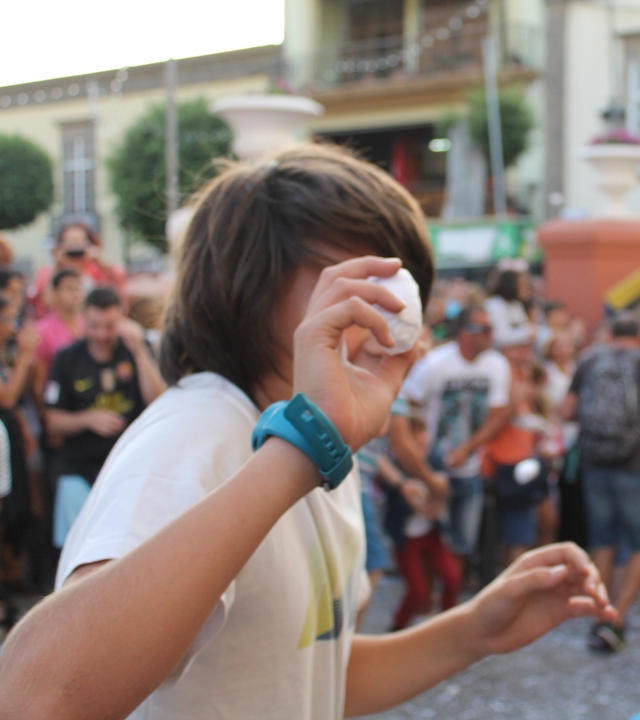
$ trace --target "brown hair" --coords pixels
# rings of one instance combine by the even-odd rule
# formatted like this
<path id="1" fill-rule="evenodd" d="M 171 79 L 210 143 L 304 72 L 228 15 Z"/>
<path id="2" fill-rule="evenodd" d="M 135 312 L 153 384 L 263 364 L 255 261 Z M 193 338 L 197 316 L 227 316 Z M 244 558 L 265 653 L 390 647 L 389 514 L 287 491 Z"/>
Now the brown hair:
<path id="1" fill-rule="evenodd" d="M 4 232 L 0 232 L 0 267 L 8 267 L 13 264 L 15 255 L 13 248 L 8 238 Z"/>
<path id="2" fill-rule="evenodd" d="M 433 278 L 433 266 L 424 217 L 415 199 L 381 169 L 354 157 L 345 150 L 332 146 L 305 144 L 277 153 L 270 162 L 255 166 L 228 162 L 226 170 L 201 191 L 181 252 L 177 280 L 167 314 L 160 359 L 163 375 L 171 385 L 190 372 L 211 371 L 224 376 L 252 397 L 255 388 L 268 371 L 276 371 L 276 308 L 298 267 L 330 265 L 322 256 L 320 244 L 363 253 L 399 257 L 418 283 L 425 306 Z"/>
<path id="3" fill-rule="evenodd" d="M 71 228 L 79 228 L 84 231 L 87 239 L 90 243 L 98 247 L 101 247 L 101 241 L 99 236 L 95 230 L 88 224 L 82 221 L 71 221 L 61 226 L 56 236 L 56 247 L 62 243 L 66 231 Z"/>

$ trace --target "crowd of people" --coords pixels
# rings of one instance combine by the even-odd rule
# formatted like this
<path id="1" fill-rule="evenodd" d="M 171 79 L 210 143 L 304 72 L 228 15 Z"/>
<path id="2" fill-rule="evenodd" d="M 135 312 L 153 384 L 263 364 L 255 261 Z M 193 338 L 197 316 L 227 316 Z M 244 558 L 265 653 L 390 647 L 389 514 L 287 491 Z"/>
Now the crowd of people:
<path id="1" fill-rule="evenodd" d="M 367 544 L 367 567 L 372 589 L 385 571 L 400 571 L 407 590 L 389 626 L 398 631 L 420 616 L 457 605 L 462 591 L 475 591 L 528 549 L 551 543 L 561 537 L 591 548 L 585 510 L 602 506 L 602 500 L 586 505 L 581 481 L 562 498 L 558 481 L 579 454 L 579 425 L 567 404 L 577 397 L 582 370 L 573 381 L 579 355 L 589 355 L 597 345 L 612 347 L 611 323 L 603 323 L 594 346 L 585 347 L 586 331 L 580 319 L 572 317 L 563 304 L 545 297 L 542 277 L 529 275 L 524 264 L 506 262 L 496 267 L 484 285 L 459 278 L 437 280 L 420 342 L 420 354 L 392 408 L 387 432 L 358 451 Z M 99 237 L 89 227 L 75 222 L 60 231 L 53 254 L 55 265 L 42 268 L 30 287 L 8 263 L 0 272 L 0 343 L 3 349 L 0 392 L 3 421 L 9 437 L 12 482 L 6 484 L 2 518 L 3 577 L 0 622 L 8 629 L 17 618 L 8 587 L 22 587 L 47 592 L 61 547 L 112 447 L 125 428 L 166 388 L 156 364 L 157 343 L 146 344 L 143 326 L 125 317 L 125 272 L 101 260 Z M 594 627 L 589 645 L 602 650 L 619 650 L 624 639 L 624 627 Z M 640 567 L 623 589 L 625 611 L 637 595 Z M 612 561 L 609 550 L 595 554 L 598 566 L 612 584 Z M 634 319 L 627 317 L 628 346 L 635 348 Z"/>
<path id="2" fill-rule="evenodd" d="M 45 593 L 51 589 L 58 556 L 68 533 L 117 438 L 166 387 L 159 374 L 153 349 L 145 342 L 144 328 L 126 316 L 125 271 L 102 260 L 99 238 L 89 226 L 74 222 L 60 229 L 53 252 L 54 265 L 42 268 L 30 286 L 20 272 L 12 269 L 12 250 L 3 240 L 6 263 L 0 271 L 0 418 L 7 433 L 9 466 L 4 474 L 11 481 L 3 483 L 0 518 L 2 558 L 0 623 L 8 630 L 16 620 L 17 611 L 10 592 L 12 588 Z"/>
<path id="3" fill-rule="evenodd" d="M 543 278 L 529 275 L 523 263 L 508 261 L 495 267 L 484 286 L 458 278 L 437 281 L 421 344 L 421 356 L 412 368 L 391 411 L 388 432 L 359 451 L 363 488 L 363 504 L 367 533 L 367 568 L 374 587 L 383 571 L 397 566 L 407 589 L 390 626 L 402 630 L 419 616 L 456 605 L 462 590 L 475 591 L 529 549 L 565 539 L 594 550 L 594 559 L 622 611 L 618 623 L 595 623 L 588 639 L 590 649 L 614 653 L 624 645 L 624 619 L 640 588 L 637 531 L 640 521 L 637 491 L 640 418 L 636 410 L 640 389 L 639 319 L 631 312 L 609 320 L 598 329 L 594 343 L 588 345 L 584 323 L 559 302 L 545 298 Z M 614 547 L 626 547 L 614 580 Z M 599 445 L 605 445 L 600 457 L 592 454 Z"/>
<path id="4" fill-rule="evenodd" d="M 397 631 L 436 607 L 445 610 L 457 604 L 462 589 L 475 590 L 530 548 L 551 543 L 561 535 L 589 548 L 583 497 L 568 496 L 561 511 L 559 480 L 568 456 L 574 465 L 580 426 L 565 409 L 579 354 L 589 353 L 583 323 L 558 302 L 546 300 L 542 279 L 528 274 L 521 264 L 511 270 L 508 264 L 496 267 L 485 286 L 458 278 L 437 281 L 420 344 L 420 355 L 393 407 L 386 435 L 371 442 L 358 452 L 367 542 L 367 567 L 373 588 L 384 571 L 398 569 L 406 583 L 406 592 L 390 626 Z M 60 549 L 114 443 L 124 430 L 165 387 L 139 324 L 123 316 L 124 272 L 101 261 L 99 237 L 86 225 L 72 223 L 59 233 L 53 255 L 55 264 L 40 271 L 31 287 L 8 264 L 0 272 L 0 317 L 6 330 L 0 337 L 4 349 L 0 393 L 14 467 L 3 516 L 3 624 L 9 628 L 16 618 L 14 606 L 7 599 L 7 584 L 46 590 Z M 623 627 L 595 628 L 589 644 L 604 650 L 620 649 Z M 624 592 L 627 608 L 637 592 L 632 583 Z M 612 575 L 606 559 L 600 563 L 607 579 Z M 596 639 L 595 630 L 606 635 L 608 641 Z M 607 333 L 607 324 L 599 331 L 599 342 Z M 566 528 L 560 533 L 559 521 L 564 515 Z"/>

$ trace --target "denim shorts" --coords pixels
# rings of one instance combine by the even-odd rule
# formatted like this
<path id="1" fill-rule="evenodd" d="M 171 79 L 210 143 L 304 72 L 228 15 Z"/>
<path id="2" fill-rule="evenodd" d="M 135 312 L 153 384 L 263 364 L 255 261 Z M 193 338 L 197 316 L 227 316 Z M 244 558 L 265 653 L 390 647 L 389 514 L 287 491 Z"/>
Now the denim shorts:
<path id="1" fill-rule="evenodd" d="M 624 538 L 634 553 L 640 551 L 640 474 L 615 468 L 592 468 L 585 471 L 584 480 L 585 501 L 587 514 L 589 539 L 592 548 L 615 547 L 621 544 Z"/>
<path id="2" fill-rule="evenodd" d="M 366 538 L 366 568 L 367 572 L 373 572 L 387 569 L 390 565 L 390 557 L 384 543 L 381 532 L 375 505 L 371 497 L 366 491 L 361 494 Z"/>
<path id="3" fill-rule="evenodd" d="M 527 547 L 533 547 L 536 541 L 537 527 L 537 521 L 536 506 L 530 506 L 528 507 L 513 509 L 500 509 L 500 514 L 499 523 L 501 540 L 505 546 L 510 547 L 522 546 Z"/>

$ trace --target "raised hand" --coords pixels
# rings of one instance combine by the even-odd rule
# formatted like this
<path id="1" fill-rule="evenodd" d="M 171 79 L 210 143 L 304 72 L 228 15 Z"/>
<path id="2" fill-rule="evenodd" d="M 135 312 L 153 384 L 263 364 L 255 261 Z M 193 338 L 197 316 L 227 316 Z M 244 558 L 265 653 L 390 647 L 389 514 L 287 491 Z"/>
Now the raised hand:
<path id="1" fill-rule="evenodd" d="M 400 260 L 366 256 L 347 261 L 324 269 L 311 296 L 305 317 L 294 335 L 294 391 L 303 392 L 329 416 L 346 442 L 355 451 L 378 433 L 389 415 L 391 405 L 409 368 L 416 356 L 416 350 L 393 356 L 381 353 L 379 357 L 365 366 L 348 361 L 344 335 L 356 328 L 373 337 L 381 347 L 391 347 L 394 342 L 383 316 L 373 307 L 374 302 L 391 312 L 399 312 L 405 306 L 394 294 L 379 285 L 366 281 L 372 275 L 386 277 L 393 275 L 401 265 Z"/>
<path id="2" fill-rule="evenodd" d="M 618 612 L 610 605 L 606 590 L 596 569 L 585 552 L 572 542 L 547 546 L 524 554 L 471 601 L 473 624 L 482 654 L 510 652 L 528 644 L 568 619 L 583 616 L 593 616 L 604 621 L 614 621 Z"/>
<path id="3" fill-rule="evenodd" d="M 92 409 L 87 412 L 87 428 L 97 434 L 103 437 L 112 437 L 124 431 L 125 425 L 124 419 L 120 414 L 107 410 L 102 410 Z"/>
<path id="4" fill-rule="evenodd" d="M 129 318 L 123 318 L 118 325 L 118 333 L 123 342 L 134 356 L 144 348 L 144 330 L 140 324 Z"/>
<path id="5" fill-rule="evenodd" d="M 39 342 L 40 337 L 37 325 L 33 322 L 27 322 L 21 330 L 17 333 L 16 338 L 18 353 L 26 355 L 33 355 L 35 352 Z"/>

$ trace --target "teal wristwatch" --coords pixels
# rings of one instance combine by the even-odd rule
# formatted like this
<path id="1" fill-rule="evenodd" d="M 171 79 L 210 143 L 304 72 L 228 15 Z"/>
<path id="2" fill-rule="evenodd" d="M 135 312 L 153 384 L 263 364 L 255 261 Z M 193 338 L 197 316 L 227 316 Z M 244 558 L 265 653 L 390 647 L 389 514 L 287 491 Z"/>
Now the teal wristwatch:
<path id="1" fill-rule="evenodd" d="M 316 464 L 323 479 L 323 487 L 328 491 L 336 488 L 352 469 L 353 463 L 351 451 L 342 438 L 331 420 L 312 402 L 302 393 L 298 393 L 289 402 L 281 401 L 268 407 L 261 416 L 252 434 L 252 447 L 255 452 L 271 436 L 279 437 L 301 450 Z"/>

